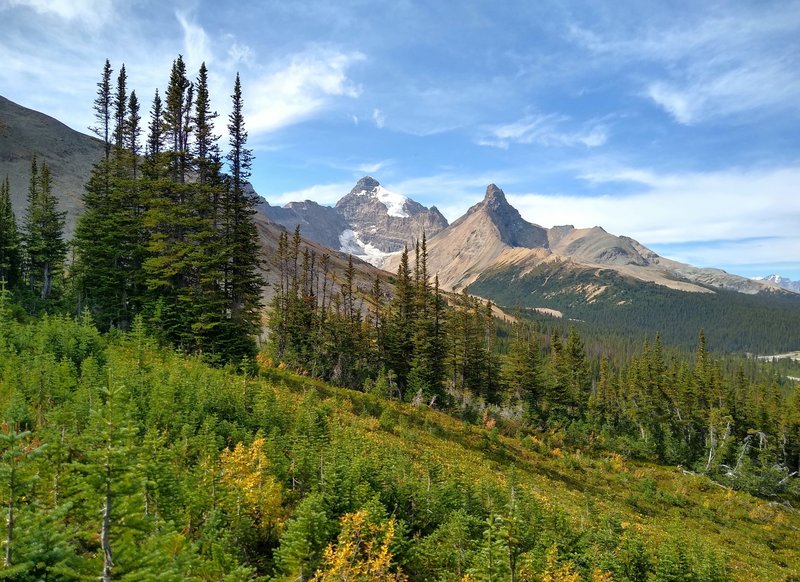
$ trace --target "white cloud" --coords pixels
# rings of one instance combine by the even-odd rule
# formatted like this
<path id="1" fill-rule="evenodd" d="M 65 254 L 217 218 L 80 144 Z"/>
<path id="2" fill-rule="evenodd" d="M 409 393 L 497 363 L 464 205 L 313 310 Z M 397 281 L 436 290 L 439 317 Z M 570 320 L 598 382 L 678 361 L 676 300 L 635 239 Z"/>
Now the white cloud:
<path id="1" fill-rule="evenodd" d="M 763 170 L 673 174 L 661 174 L 647 170 L 624 168 L 618 170 L 587 172 L 583 178 L 596 184 L 604 184 L 611 193 L 600 196 L 549 195 L 541 194 L 514 194 L 507 197 L 526 219 L 549 227 L 558 224 L 573 224 L 578 227 L 602 226 L 611 232 L 630 236 L 645 244 L 673 244 L 687 241 L 704 242 L 780 237 L 798 238 L 797 227 L 800 222 L 800 198 L 796 194 L 800 189 L 800 168 L 782 168 Z M 613 193 L 615 182 L 641 187 L 638 193 L 617 195 Z M 775 256 L 788 253 L 784 248 L 774 248 Z M 795 261 L 799 253 L 789 257 Z"/>
<path id="2" fill-rule="evenodd" d="M 193 71 L 199 70 L 201 63 L 205 62 L 209 66 L 213 60 L 213 56 L 209 38 L 203 27 L 190 20 L 187 15 L 180 11 L 176 11 L 175 15 L 182 29 L 183 33 L 184 54 L 188 70 Z"/>
<path id="3" fill-rule="evenodd" d="M 608 136 L 606 128 L 602 125 L 595 122 L 587 124 L 584 128 L 577 130 L 568 130 L 563 127 L 569 123 L 569 118 L 563 115 L 551 114 L 543 114 L 533 115 L 529 114 L 514 122 L 486 128 L 486 134 L 478 138 L 478 144 L 507 150 L 512 143 L 523 144 L 535 143 L 552 147 L 568 147 L 582 145 L 589 148 L 601 146 L 606 143 Z"/>
<path id="4" fill-rule="evenodd" d="M 377 128 L 382 129 L 385 125 L 385 114 L 379 109 L 374 109 L 372 114 L 372 118 Z"/>
<path id="5" fill-rule="evenodd" d="M 97 28 L 113 16 L 113 0 L 0 0 L 0 11 L 20 7 L 27 7 L 41 15 L 54 16 L 69 21 L 71 25 L 75 23 L 93 28 Z"/>
<path id="6" fill-rule="evenodd" d="M 635 69 L 642 87 L 640 93 L 683 124 L 695 124 L 710 119 L 737 115 L 752 111 L 795 108 L 800 97 L 800 80 L 796 73 L 796 56 L 800 48 L 800 2 L 789 0 L 765 9 L 756 5 L 727 6 L 722 10 L 712 4 L 681 14 L 670 11 L 668 18 L 654 10 L 642 24 L 634 15 L 616 14 L 604 28 L 587 29 L 573 23 L 568 28 L 568 38 L 587 49 L 609 70 L 642 65 L 651 66 L 645 71 Z"/>
<path id="7" fill-rule="evenodd" d="M 367 174 L 373 174 L 377 173 L 386 167 L 390 162 L 387 160 L 377 162 L 373 163 L 365 163 L 360 165 L 356 168 L 359 172 Z"/>
<path id="8" fill-rule="evenodd" d="M 308 119 L 328 107 L 339 97 L 358 98 L 362 89 L 349 78 L 348 69 L 365 57 L 359 52 L 342 52 L 337 50 L 321 48 L 313 48 L 293 55 L 274 65 L 270 72 L 252 81 L 245 83 L 248 130 L 252 133 L 270 132 Z"/>

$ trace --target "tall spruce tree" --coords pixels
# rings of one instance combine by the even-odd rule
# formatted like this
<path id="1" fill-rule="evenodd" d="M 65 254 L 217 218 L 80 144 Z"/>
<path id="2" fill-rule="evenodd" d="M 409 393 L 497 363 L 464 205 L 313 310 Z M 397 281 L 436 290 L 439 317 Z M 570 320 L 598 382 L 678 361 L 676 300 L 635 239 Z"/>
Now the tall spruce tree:
<path id="1" fill-rule="evenodd" d="M 163 116 L 164 126 L 169 144 L 172 175 L 173 179 L 182 184 L 186 181 L 189 164 L 189 136 L 191 132 L 190 113 L 192 108 L 194 85 L 188 80 L 185 64 L 181 54 L 173 63 L 168 87 L 166 91 L 165 106 Z"/>
<path id="2" fill-rule="evenodd" d="M 48 166 L 43 162 L 40 171 L 34 155 L 31 165 L 31 175 L 28 195 L 23 242 L 25 251 L 28 282 L 32 292 L 42 300 L 50 298 L 53 292 L 53 277 L 59 273 L 66 255 L 67 247 L 63 239 L 65 212 L 58 210 L 58 203 L 52 191 L 52 179 Z"/>
<path id="3" fill-rule="evenodd" d="M 128 329 L 141 303 L 143 286 L 141 265 L 144 258 L 144 236 L 142 220 L 141 184 L 137 179 L 140 148 L 138 139 L 140 134 L 138 104 L 134 92 L 128 97 L 125 65 L 120 68 L 113 104 L 113 140 L 110 157 L 99 162 L 94 168 L 83 197 L 84 211 L 76 227 L 75 244 L 78 255 L 76 272 L 81 296 L 81 308 L 88 306 L 102 330 L 112 327 Z"/>
<path id="4" fill-rule="evenodd" d="M 237 73 L 232 96 L 232 110 L 230 114 L 228 127 L 230 148 L 227 157 L 229 168 L 229 181 L 223 205 L 224 227 L 224 244 L 227 255 L 226 277 L 224 287 L 226 292 L 228 325 L 223 341 L 227 344 L 224 350 L 231 356 L 242 356 L 252 354 L 255 348 L 253 338 L 260 328 L 261 288 L 264 282 L 259 270 L 261 264 L 259 238 L 253 218 L 256 199 L 248 182 L 253 158 L 252 151 L 246 146 L 248 137 L 244 122 L 242 90 L 240 78 Z"/>
<path id="5" fill-rule="evenodd" d="M 97 85 L 97 96 L 94 102 L 95 119 L 97 120 L 97 125 L 89 129 L 104 143 L 105 159 L 108 160 L 110 156 L 111 148 L 110 134 L 111 130 L 111 116 L 112 94 L 111 82 L 112 70 L 109 60 L 106 59 L 103 70 L 101 81 Z"/>
<path id="6" fill-rule="evenodd" d="M 10 196 L 9 179 L 7 175 L 0 185 L 0 281 L 4 281 L 7 288 L 13 288 L 19 279 L 21 266 L 20 245 L 20 238 Z"/>

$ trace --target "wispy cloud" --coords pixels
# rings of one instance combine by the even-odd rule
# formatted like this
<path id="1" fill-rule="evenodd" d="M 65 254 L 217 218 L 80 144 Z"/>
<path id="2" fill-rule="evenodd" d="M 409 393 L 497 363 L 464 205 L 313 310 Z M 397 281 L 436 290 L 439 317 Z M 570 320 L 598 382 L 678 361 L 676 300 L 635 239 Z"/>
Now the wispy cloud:
<path id="1" fill-rule="evenodd" d="M 346 52 L 330 48 L 315 47 L 290 56 L 273 64 L 270 71 L 250 82 L 247 91 L 248 127 L 251 133 L 270 132 L 306 120 L 328 107 L 338 98 L 357 98 L 361 93 L 361 87 L 349 77 L 349 69 L 356 63 L 365 59 L 364 55 L 358 52 Z"/>
<path id="2" fill-rule="evenodd" d="M 361 173 L 368 174 L 374 174 L 379 172 L 387 167 L 391 162 L 390 160 L 383 160 L 378 162 L 370 163 L 364 163 L 357 166 L 356 170 Z"/>
<path id="3" fill-rule="evenodd" d="M 672 244 L 688 241 L 735 241 L 745 239 L 758 239 L 778 236 L 800 241 L 797 226 L 800 222 L 800 199 L 795 195 L 800 188 L 800 168 L 776 168 L 763 170 L 666 174 L 638 168 L 621 168 L 616 170 L 589 171 L 582 177 L 606 190 L 607 194 L 593 197 L 537 193 L 508 195 L 509 199 L 528 220 L 547 226 L 570 223 L 578 227 L 602 226 L 611 232 L 631 236 L 646 244 Z M 774 246 L 775 261 L 779 255 L 795 259 L 799 254 L 790 255 L 792 247 Z M 614 194 L 624 186 L 638 188 L 636 193 Z"/>
<path id="4" fill-rule="evenodd" d="M 377 128 L 381 129 L 384 128 L 386 119 L 385 114 L 378 108 L 374 109 L 372 114 L 372 118 Z"/>
<path id="5" fill-rule="evenodd" d="M 589 27 L 572 22 L 568 27 L 567 37 L 590 52 L 606 66 L 619 70 L 632 65 L 655 65 L 655 69 L 635 69 L 640 80 L 641 94 L 663 109 L 679 123 L 687 125 L 754 111 L 795 108 L 800 96 L 800 80 L 796 73 L 796 56 L 800 50 L 800 3 L 794 0 L 773 4 L 769 10 L 756 5 L 726 5 L 722 7 L 712 5 L 683 14 L 669 13 L 669 18 L 648 17 L 644 25 L 637 21 L 632 23 L 628 15 L 618 14 L 603 26 Z"/>
<path id="6" fill-rule="evenodd" d="M 584 146 L 590 148 L 601 146 L 606 143 L 608 136 L 607 128 L 600 124 L 583 124 L 587 127 L 576 130 L 571 130 L 566 128 L 570 120 L 567 116 L 556 114 L 529 114 L 514 122 L 486 128 L 486 133 L 478 139 L 478 144 L 504 149 L 508 149 L 511 144 L 530 144 L 535 143 L 546 146 L 557 147 Z"/>
<path id="7" fill-rule="evenodd" d="M 175 15 L 180 25 L 183 32 L 184 55 L 187 65 L 190 70 L 199 70 L 200 65 L 204 62 L 208 65 L 212 65 L 213 55 L 210 44 L 210 40 L 204 28 L 192 21 L 186 13 L 176 10 Z"/>
<path id="8" fill-rule="evenodd" d="M 22 7 L 34 10 L 37 14 L 56 17 L 68 21 L 71 26 L 82 26 L 90 28 L 97 28 L 107 21 L 112 17 L 114 9 L 114 0 L 0 0 L 0 12 L 7 9 Z"/>

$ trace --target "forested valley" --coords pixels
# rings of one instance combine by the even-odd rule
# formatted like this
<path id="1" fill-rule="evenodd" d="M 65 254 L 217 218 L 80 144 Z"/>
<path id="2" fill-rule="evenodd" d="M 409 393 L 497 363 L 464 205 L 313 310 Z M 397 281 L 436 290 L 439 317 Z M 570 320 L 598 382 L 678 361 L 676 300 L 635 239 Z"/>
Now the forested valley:
<path id="1" fill-rule="evenodd" d="M 66 243 L 48 168 L 32 159 L 27 213 L 18 228 L 5 181 L 0 192 L 0 485 L 6 517 L 2 578 L 13 580 L 371 580 L 651 581 L 794 580 L 800 573 L 800 513 L 800 393 L 785 364 L 712 353 L 701 329 L 692 353 L 663 343 L 657 332 L 633 348 L 554 320 L 498 319 L 492 305 L 468 294 L 445 294 L 428 271 L 426 237 L 404 253 L 397 273 L 366 288 L 356 278 L 352 258 L 343 276 L 330 270 L 329 257 L 304 244 L 299 231 L 282 235 L 276 255 L 263 258 L 252 219 L 254 200 L 246 188 L 250 162 L 238 76 L 233 86 L 228 152 L 222 155 L 215 132 L 205 64 L 191 83 L 181 57 L 173 64 L 164 98 L 154 95 L 145 137 L 136 91 L 128 91 L 124 65 L 113 84 L 111 64 L 106 61 L 94 106 L 105 155 L 89 178 L 74 241 Z M 262 268 L 278 273 L 270 305 L 262 305 Z"/>

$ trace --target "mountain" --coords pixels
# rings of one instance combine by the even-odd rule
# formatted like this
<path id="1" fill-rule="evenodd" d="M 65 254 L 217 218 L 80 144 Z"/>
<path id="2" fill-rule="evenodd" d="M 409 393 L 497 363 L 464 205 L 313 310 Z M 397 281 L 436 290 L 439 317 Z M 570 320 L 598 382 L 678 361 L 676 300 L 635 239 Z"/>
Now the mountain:
<path id="1" fill-rule="evenodd" d="M 352 190 L 339 200 L 333 208 L 320 205 L 311 201 L 287 203 L 283 208 L 263 205 L 259 209 L 270 219 L 290 230 L 300 225 L 302 234 L 309 239 L 350 254 L 380 267 L 389 255 L 399 252 L 406 246 L 411 246 L 425 233 L 429 238 L 447 227 L 448 223 L 436 207 L 427 208 L 406 196 L 389 191 L 373 178 L 367 175 L 358 181 Z"/>
<path id="2" fill-rule="evenodd" d="M 339 249 L 341 245 L 340 240 L 340 234 L 351 227 L 338 212 L 330 207 L 321 205 L 313 201 L 307 200 L 302 202 L 291 202 L 282 207 L 271 206 L 265 201 L 257 206 L 257 210 L 276 224 L 284 227 L 287 231 L 293 232 L 298 225 L 305 239 L 313 240 L 332 249 Z"/>
<path id="3" fill-rule="evenodd" d="M 613 269 L 631 277 L 654 282 L 687 291 L 710 292 L 708 288 L 699 286 L 710 281 L 752 292 L 764 289 L 762 285 L 740 277 L 730 276 L 726 278 L 718 271 L 701 270 L 664 259 L 631 238 L 612 235 L 600 227 L 577 229 L 571 225 L 556 226 L 549 229 L 526 221 L 507 200 L 503 191 L 494 184 L 490 184 L 482 201 L 470 208 L 466 214 L 428 241 L 429 268 L 438 274 L 443 288 L 456 291 L 468 286 L 488 271 L 508 266 L 523 273 L 538 265 L 555 262 Z M 390 270 L 396 269 L 399 257 L 391 257 L 383 266 Z"/>
<path id="4" fill-rule="evenodd" d="M 458 291 L 491 271 L 512 269 L 519 278 L 538 266 L 558 263 L 564 268 L 610 270 L 623 277 L 656 284 L 676 290 L 712 294 L 717 288 L 749 294 L 780 290 L 774 283 L 755 281 L 716 269 L 702 269 L 661 257 L 632 238 L 610 234 L 601 227 L 578 229 L 571 225 L 556 226 L 549 229 L 527 222 L 508 202 L 503 191 L 494 184 L 489 184 L 483 200 L 469 209 L 466 214 L 428 241 L 429 270 L 439 273 L 442 288 Z M 585 289 L 587 297 L 597 294 L 600 290 L 590 285 Z M 396 268 L 398 257 L 385 263 L 387 269 Z"/>
<path id="5" fill-rule="evenodd" d="M 756 278 L 755 280 L 772 283 L 779 286 L 784 289 L 797 293 L 800 293 L 800 281 L 794 281 L 782 276 L 776 274 L 772 274 L 762 278 Z"/>
<path id="6" fill-rule="evenodd" d="M 57 120 L 42 113 L 26 108 L 0 96 L 0 180 L 8 174 L 15 213 L 19 223 L 24 215 L 32 155 L 36 155 L 38 160 L 45 161 L 50 168 L 53 179 L 53 189 L 59 200 L 60 208 L 67 212 L 65 230 L 67 238 L 73 233 L 76 220 L 82 209 L 82 195 L 94 164 L 102 158 L 104 149 L 102 143 L 96 139 L 73 130 Z"/>

